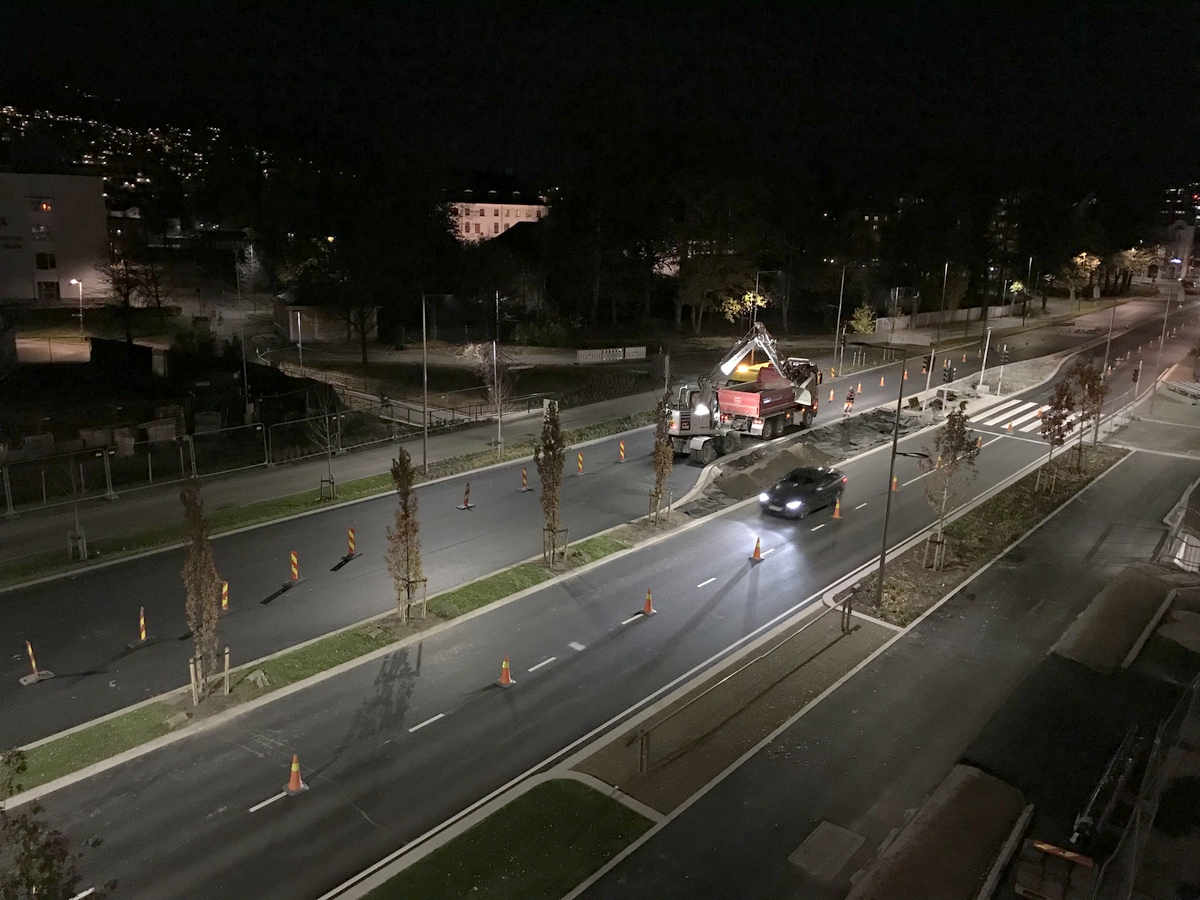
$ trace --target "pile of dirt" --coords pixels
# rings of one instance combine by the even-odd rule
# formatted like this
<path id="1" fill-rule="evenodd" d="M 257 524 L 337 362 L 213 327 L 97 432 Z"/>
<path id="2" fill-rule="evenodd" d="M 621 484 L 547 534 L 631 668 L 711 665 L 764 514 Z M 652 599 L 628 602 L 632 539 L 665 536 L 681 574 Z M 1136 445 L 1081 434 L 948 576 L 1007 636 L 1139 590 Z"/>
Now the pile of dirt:
<path id="1" fill-rule="evenodd" d="M 744 458 L 736 460 L 728 468 L 721 466 L 721 473 L 714 481 L 714 487 L 726 496 L 739 500 L 754 496 L 780 481 L 787 473 L 800 466 L 821 466 L 830 464 L 835 460 L 809 443 L 805 442 L 776 450 L 758 450 Z"/>

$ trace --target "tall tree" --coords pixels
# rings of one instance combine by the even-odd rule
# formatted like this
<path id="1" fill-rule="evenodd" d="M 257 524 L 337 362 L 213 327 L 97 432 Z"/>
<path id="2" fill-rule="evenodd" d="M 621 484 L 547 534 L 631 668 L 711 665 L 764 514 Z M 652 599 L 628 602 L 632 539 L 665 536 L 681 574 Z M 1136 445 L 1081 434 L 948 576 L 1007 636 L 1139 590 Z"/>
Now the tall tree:
<path id="1" fill-rule="evenodd" d="M 108 304 L 116 310 L 124 328 L 127 345 L 133 345 L 133 311 L 141 289 L 142 273 L 137 263 L 126 254 L 118 254 L 108 262 L 98 265 L 96 269 L 100 282 L 108 297 Z"/>
<path id="2" fill-rule="evenodd" d="M 533 456 L 541 484 L 540 500 L 544 515 L 544 555 L 552 568 L 558 549 L 558 538 L 561 531 L 560 504 L 561 490 L 568 447 L 561 426 L 557 402 L 551 401 L 544 416 L 541 434 L 534 448 Z"/>
<path id="3" fill-rule="evenodd" d="M 9 750 L 0 755 L 0 900 L 69 900 L 76 895 L 81 878 L 75 867 L 76 858 L 65 835 L 47 826 L 42 819 L 44 808 L 35 802 L 10 810 L 5 802 L 22 791 L 21 778 L 27 767 L 25 754 L 18 750 Z M 102 894 L 90 893 L 90 897 L 97 898 Z"/>
<path id="4" fill-rule="evenodd" d="M 398 503 L 394 515 L 394 524 L 387 529 L 387 550 L 386 563 L 396 589 L 398 609 L 402 620 L 406 621 L 417 591 L 424 579 L 418 517 L 418 502 L 415 487 L 415 469 L 407 451 L 400 447 L 397 458 L 393 460 L 390 472 Z"/>
<path id="5" fill-rule="evenodd" d="M 1048 403 L 1042 411 L 1040 435 L 1048 445 L 1047 466 L 1052 462 L 1054 450 L 1063 445 L 1069 433 L 1076 404 L 1075 389 L 1071 381 L 1064 378 L 1058 382 Z M 1052 492 L 1057 473 L 1056 466 L 1052 471 L 1051 479 L 1047 489 Z M 1039 468 L 1038 487 L 1041 482 L 1041 472 Z"/>
<path id="6" fill-rule="evenodd" d="M 210 674 L 216 671 L 218 644 L 217 628 L 220 614 L 221 579 L 215 564 L 210 537 L 210 524 L 204 515 L 200 481 L 191 477 L 185 482 L 180 494 L 185 520 L 185 560 L 182 574 L 186 599 L 185 609 L 188 627 L 193 638 L 197 668 L 197 687 L 200 698 L 207 695 Z"/>
<path id="7" fill-rule="evenodd" d="M 944 565 L 945 530 L 944 525 L 947 509 L 974 479 L 979 448 L 976 435 L 969 426 L 966 411 L 966 403 L 962 401 L 956 409 L 950 411 L 943 426 L 936 434 L 932 448 L 925 448 L 926 457 L 919 461 L 919 468 L 930 475 L 925 485 L 926 498 L 938 517 L 934 543 L 934 568 L 941 569 Z"/>

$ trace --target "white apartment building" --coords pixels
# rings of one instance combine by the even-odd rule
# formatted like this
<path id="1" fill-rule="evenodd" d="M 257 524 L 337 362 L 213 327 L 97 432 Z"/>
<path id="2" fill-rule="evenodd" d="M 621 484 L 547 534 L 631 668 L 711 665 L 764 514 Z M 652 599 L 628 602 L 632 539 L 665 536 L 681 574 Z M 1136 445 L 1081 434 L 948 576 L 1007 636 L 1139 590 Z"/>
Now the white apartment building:
<path id="1" fill-rule="evenodd" d="M 545 197 L 523 196 L 520 191 L 503 192 L 466 190 L 451 204 L 457 237 L 464 242 L 475 242 L 498 236 L 512 226 L 521 222 L 536 221 L 548 215 L 548 205 Z"/>
<path id="2" fill-rule="evenodd" d="M 52 305 L 78 298 L 80 282 L 85 300 L 101 293 L 95 266 L 107 260 L 107 219 L 102 178 L 89 176 L 0 172 L 0 303 L 17 303 L 25 305 Z"/>

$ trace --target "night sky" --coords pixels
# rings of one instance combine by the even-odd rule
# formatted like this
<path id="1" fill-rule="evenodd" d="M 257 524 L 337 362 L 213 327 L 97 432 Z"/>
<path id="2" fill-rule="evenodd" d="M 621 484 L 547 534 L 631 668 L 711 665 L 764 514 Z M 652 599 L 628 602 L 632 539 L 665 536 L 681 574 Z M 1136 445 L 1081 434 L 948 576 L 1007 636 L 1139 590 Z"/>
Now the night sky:
<path id="1" fill-rule="evenodd" d="M 1054 147 L 1088 168 L 1138 181 L 1200 176 L 1200 4 L 1035 4 L 1020 12 L 993 4 L 648 4 L 515 2 L 214 4 L 40 4 L 4 26 L 4 102 L 67 108 L 61 85 L 118 98 L 128 119 L 221 125 L 267 145 L 333 158 L 368 148 L 434 154 L 472 168 L 503 169 L 547 177 L 613 135 L 652 132 L 665 139 L 749 148 L 770 162 L 866 179 L 900 180 L 933 157 L 964 148 L 1019 156 Z"/>

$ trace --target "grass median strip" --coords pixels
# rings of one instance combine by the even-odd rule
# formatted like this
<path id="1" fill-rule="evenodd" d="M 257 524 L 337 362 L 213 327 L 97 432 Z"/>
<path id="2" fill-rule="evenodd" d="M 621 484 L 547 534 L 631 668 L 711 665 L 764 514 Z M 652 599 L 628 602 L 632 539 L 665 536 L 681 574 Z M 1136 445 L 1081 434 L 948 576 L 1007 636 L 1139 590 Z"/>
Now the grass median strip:
<path id="1" fill-rule="evenodd" d="M 325 637 L 262 662 L 240 667 L 231 676 L 232 691 L 229 697 L 217 694 L 195 707 L 188 694 L 169 698 L 125 713 L 27 750 L 28 769 L 22 779 L 22 789 L 31 789 L 148 742 L 173 730 L 167 720 L 185 711 L 193 722 L 265 695 L 385 647 L 435 623 L 454 618 L 497 601 L 563 573 L 627 548 L 627 543 L 606 535 L 583 540 L 569 549 L 563 564 L 553 573 L 540 563 L 525 563 L 432 597 L 429 604 L 429 619 L 409 625 L 393 615 Z M 247 677 L 257 671 L 266 676 L 265 682 Z"/>
<path id="2" fill-rule="evenodd" d="M 32 788 L 71 773 L 145 743 L 168 732 L 167 718 L 173 713 L 169 706 L 161 703 L 155 703 L 40 745 L 26 751 L 27 769 L 21 779 L 23 788 Z"/>
<path id="3" fill-rule="evenodd" d="M 402 898 L 501 900 L 518 897 L 528 900 L 558 900 L 651 827 L 650 821 L 624 805 L 573 779 L 545 781 L 518 797 L 481 822 L 407 868 L 367 895 L 369 900 L 398 900 Z"/>
<path id="4" fill-rule="evenodd" d="M 216 508 L 209 515 L 213 536 L 239 528 L 263 524 L 292 515 L 319 510 L 329 503 L 315 490 L 240 506 Z M 116 559 L 182 541 L 184 532 L 181 513 L 180 522 L 120 536 L 89 541 L 90 563 Z M 65 561 L 62 550 L 52 550 L 0 562 L 0 585 L 9 585 L 78 568 L 78 564 Z M 531 440 L 508 445 L 500 457 L 488 450 L 431 463 L 429 479 L 457 475 L 499 462 L 511 461 L 531 455 L 534 445 Z M 567 432 L 568 443 L 576 444 L 641 427 L 653 421 L 651 412 L 615 419 Z M 338 502 L 389 493 L 393 488 L 389 473 L 344 481 L 338 485 Z M 427 480 L 418 476 L 418 483 Z"/>

